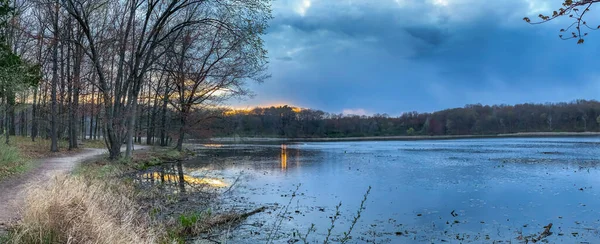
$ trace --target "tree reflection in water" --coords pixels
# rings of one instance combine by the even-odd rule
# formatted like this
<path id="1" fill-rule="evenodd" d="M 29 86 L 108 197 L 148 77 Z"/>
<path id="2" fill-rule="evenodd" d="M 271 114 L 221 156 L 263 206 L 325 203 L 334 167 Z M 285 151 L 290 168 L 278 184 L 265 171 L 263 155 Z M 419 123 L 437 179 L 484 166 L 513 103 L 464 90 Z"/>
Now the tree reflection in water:
<path id="1" fill-rule="evenodd" d="M 141 185 L 153 187 L 155 186 L 165 191 L 176 193 L 183 195 L 188 191 L 192 191 L 196 192 L 204 190 L 214 190 L 228 186 L 228 184 L 221 179 L 205 177 L 197 177 L 186 174 L 181 161 L 176 163 L 169 163 L 138 174 L 136 178 Z"/>

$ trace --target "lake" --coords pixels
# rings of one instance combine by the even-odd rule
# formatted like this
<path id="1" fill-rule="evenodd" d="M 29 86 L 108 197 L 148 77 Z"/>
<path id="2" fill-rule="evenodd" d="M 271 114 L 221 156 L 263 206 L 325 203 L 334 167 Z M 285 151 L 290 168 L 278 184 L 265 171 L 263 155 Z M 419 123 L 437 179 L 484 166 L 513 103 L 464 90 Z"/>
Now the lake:
<path id="1" fill-rule="evenodd" d="M 296 230 L 304 234 L 313 223 L 317 231 L 307 239 L 322 241 L 326 236 L 338 204 L 342 203 L 332 236 L 337 238 L 348 229 L 368 188 L 372 187 L 359 220 L 353 230 L 351 243 L 374 242 L 378 243 L 465 242 L 517 242 L 538 238 L 548 224 L 552 222 L 551 235 L 542 239 L 551 243 L 600 243 L 598 231 L 600 224 L 600 172 L 598 165 L 600 158 L 600 138 L 596 137 L 572 138 L 529 138 L 473 139 L 429 141 L 390 141 L 322 142 L 278 144 L 210 144 L 198 145 L 200 156 L 183 164 L 183 171 L 189 176 L 217 178 L 234 186 L 223 195 L 223 201 L 227 206 L 249 210 L 262 206 L 271 207 L 268 211 L 252 216 L 242 224 L 229 241 L 235 243 L 263 243 L 272 238 L 275 243 L 292 243 L 297 239 Z"/>

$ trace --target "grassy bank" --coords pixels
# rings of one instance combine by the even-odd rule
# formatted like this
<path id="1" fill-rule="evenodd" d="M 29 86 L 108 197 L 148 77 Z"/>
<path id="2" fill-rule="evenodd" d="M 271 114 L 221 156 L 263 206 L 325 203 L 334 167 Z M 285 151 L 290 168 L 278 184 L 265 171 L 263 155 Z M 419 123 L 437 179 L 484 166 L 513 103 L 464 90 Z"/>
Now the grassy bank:
<path id="1" fill-rule="evenodd" d="M 217 229 L 230 227 L 252 214 L 262 211 L 262 209 L 248 213 L 222 212 L 214 213 L 207 205 L 195 203 L 192 198 L 202 201 L 213 201 L 203 194 L 199 197 L 190 192 L 180 196 L 167 191 L 159 191 L 160 185 L 155 189 L 142 188 L 132 175 L 141 170 L 148 170 L 165 162 L 171 162 L 185 158 L 188 154 L 166 149 L 151 149 L 137 152 L 133 159 L 114 162 L 99 159 L 81 164 L 72 175 L 60 177 L 45 185 L 28 189 L 22 220 L 10 230 L 7 243 L 15 244 L 28 243 L 150 243 L 184 243 L 195 236 L 211 233 Z"/>
<path id="2" fill-rule="evenodd" d="M 14 136 L 10 138 L 10 142 L 8 145 L 4 143 L 4 139 L 0 144 L 0 181 L 12 176 L 22 174 L 36 167 L 39 159 L 57 156 L 62 156 L 78 152 L 80 150 L 68 150 L 68 143 L 65 141 L 59 141 L 59 152 L 50 152 L 50 141 L 37 138 L 35 142 L 28 137 Z M 105 148 L 104 142 L 100 141 L 87 140 L 79 147 L 84 148 Z"/>
<path id="3" fill-rule="evenodd" d="M 35 166 L 35 161 L 29 155 L 23 154 L 19 148 L 15 146 L 7 145 L 4 143 L 0 143 L 0 181 L 1 181 L 11 176 L 21 174 L 30 170 Z"/>

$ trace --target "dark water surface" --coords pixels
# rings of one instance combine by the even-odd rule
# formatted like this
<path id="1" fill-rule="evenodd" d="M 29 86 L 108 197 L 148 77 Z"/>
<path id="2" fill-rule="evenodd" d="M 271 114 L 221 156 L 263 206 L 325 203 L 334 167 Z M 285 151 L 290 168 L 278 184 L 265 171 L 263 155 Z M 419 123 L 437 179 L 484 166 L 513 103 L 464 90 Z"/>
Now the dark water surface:
<path id="1" fill-rule="evenodd" d="M 264 243 L 274 227 L 281 222 L 275 243 L 286 243 L 297 238 L 292 234 L 296 229 L 303 233 L 314 223 L 318 232 L 308 239 L 323 241 L 338 202 L 342 202 L 341 217 L 332 232 L 337 235 L 347 230 L 368 187 L 373 187 L 361 217 L 352 233 L 352 243 L 376 242 L 381 243 L 422 243 L 458 242 L 489 243 L 496 241 L 519 243 L 539 235 L 549 223 L 553 224 L 550 236 L 544 239 L 550 243 L 600 243 L 598 231 L 600 227 L 600 138 L 508 138 L 504 139 L 474 139 L 433 141 L 323 142 L 299 143 L 283 145 L 227 145 L 215 144 L 199 146 L 201 157 L 184 163 L 183 170 L 187 175 L 220 179 L 235 186 L 223 197 L 228 204 L 247 209 L 262 206 L 272 206 L 271 210 L 251 217 L 236 231 L 229 243 Z M 288 204 L 288 211 L 282 219 L 277 213 Z M 300 183 L 300 188 L 292 199 L 292 193 Z"/>

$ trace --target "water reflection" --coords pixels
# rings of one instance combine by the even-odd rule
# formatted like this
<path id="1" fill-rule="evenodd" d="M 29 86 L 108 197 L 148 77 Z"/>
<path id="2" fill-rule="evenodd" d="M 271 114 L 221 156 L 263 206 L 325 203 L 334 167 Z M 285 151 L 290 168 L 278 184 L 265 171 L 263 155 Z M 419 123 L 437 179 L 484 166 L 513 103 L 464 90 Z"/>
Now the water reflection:
<path id="1" fill-rule="evenodd" d="M 596 231 L 600 225 L 596 212 L 600 207 L 598 199 L 600 179 L 600 150 L 596 149 L 600 139 L 574 138 L 564 139 L 554 144 L 546 143 L 547 139 L 490 139 L 406 142 L 362 142 L 249 145 L 241 145 L 203 151 L 205 156 L 185 163 L 188 170 L 195 168 L 211 171 L 232 181 L 241 173 L 248 175 L 247 181 L 242 181 L 234 193 L 232 204 L 246 203 L 252 207 L 273 204 L 283 206 L 289 202 L 289 194 L 294 191 L 295 184 L 302 183 L 302 187 L 294 202 L 295 211 L 291 211 L 289 225 L 282 227 L 284 233 L 295 233 L 293 229 L 304 229 L 314 223 L 318 229 L 317 235 L 322 235 L 331 221 L 330 216 L 336 212 L 335 207 L 341 200 L 345 204 L 341 211 L 342 219 L 337 229 L 347 229 L 362 194 L 356 190 L 373 186 L 375 190 L 369 196 L 367 207 L 353 235 L 364 237 L 366 242 L 400 243 L 445 242 L 452 239 L 475 243 L 508 242 L 539 232 L 551 221 L 555 226 L 556 234 L 549 237 L 549 243 L 600 243 L 600 237 Z M 233 243 L 258 243 L 259 236 L 240 235 L 233 237 Z M 272 220 L 263 214 L 249 218 L 248 223 L 267 221 L 263 226 L 272 226 Z M 253 233 L 264 230 L 252 225 L 244 225 L 241 232 Z M 287 241 L 284 236 L 280 243 Z"/>
<path id="2" fill-rule="evenodd" d="M 223 144 L 202 144 L 203 147 L 212 148 L 219 148 L 223 147 Z"/>
<path id="3" fill-rule="evenodd" d="M 222 188 L 229 185 L 223 181 L 219 179 L 213 178 L 200 178 L 187 175 L 182 175 L 182 176 L 178 175 L 166 174 L 159 172 L 152 172 L 150 173 L 145 173 L 143 176 L 147 179 L 151 178 L 156 181 L 160 181 L 162 183 L 166 182 L 186 183 L 194 185 L 208 185 L 212 187 Z M 183 180 L 181 180 L 183 176 Z"/>
<path id="4" fill-rule="evenodd" d="M 282 171 L 285 171 L 287 168 L 287 146 L 284 144 L 282 144 L 281 147 L 281 152 L 280 156 L 281 160 L 281 167 Z"/>
<path id="5" fill-rule="evenodd" d="M 203 187 L 203 186 L 215 188 L 221 188 L 230 186 L 226 182 L 220 179 L 207 177 L 198 177 L 186 174 L 184 170 L 181 162 L 171 164 L 167 164 L 156 168 L 151 171 L 140 173 L 137 178 L 141 184 L 150 185 L 157 185 L 162 188 L 169 189 L 182 193 L 186 193 L 186 186 L 195 187 Z"/>

